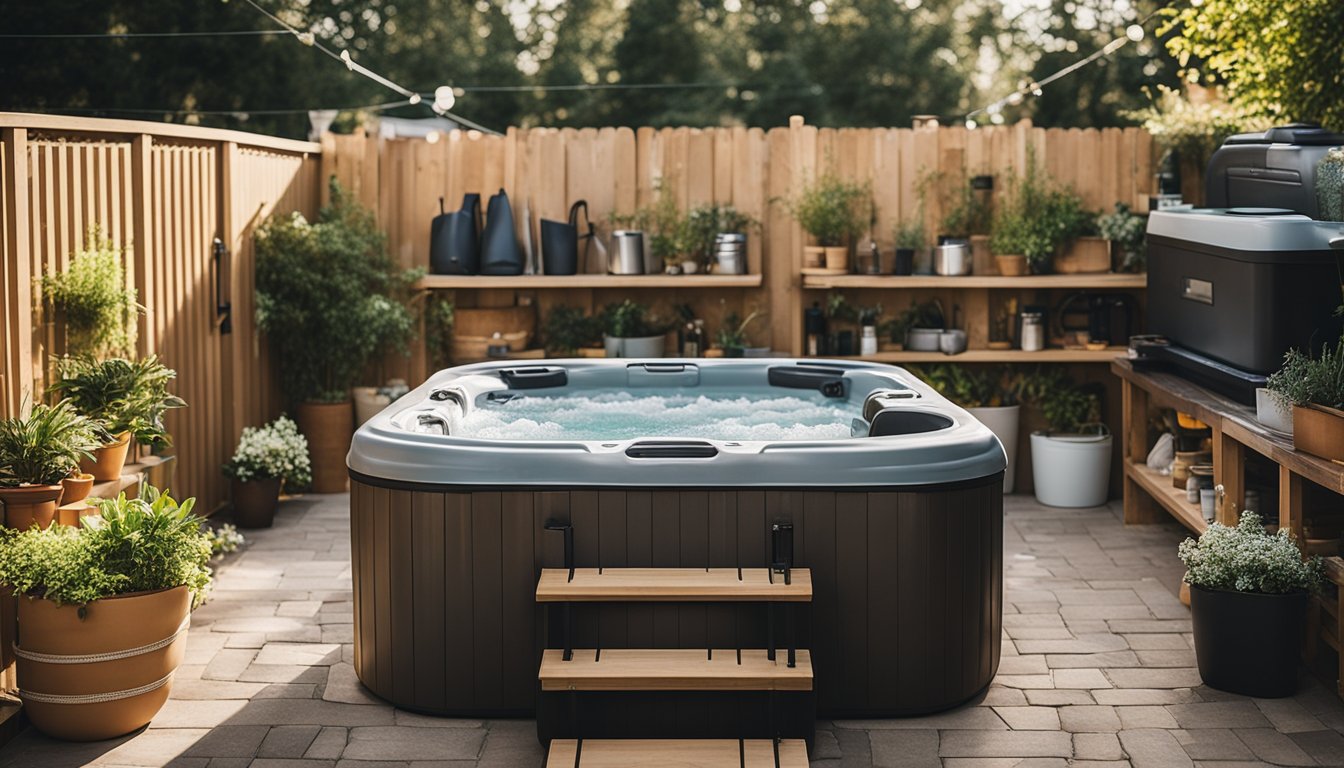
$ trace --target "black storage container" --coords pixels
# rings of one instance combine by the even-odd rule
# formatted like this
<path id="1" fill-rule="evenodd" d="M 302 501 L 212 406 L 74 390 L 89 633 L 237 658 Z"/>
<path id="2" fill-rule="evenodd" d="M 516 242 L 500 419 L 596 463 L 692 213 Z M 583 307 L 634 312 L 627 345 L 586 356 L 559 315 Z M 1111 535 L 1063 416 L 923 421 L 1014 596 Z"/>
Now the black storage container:
<path id="1" fill-rule="evenodd" d="M 1212 208 L 1256 207 L 1284 209 L 1319 219 L 1319 210 L 1315 189 L 1316 165 L 1332 147 L 1344 145 L 1344 134 L 1335 133 L 1312 124 L 1293 124 L 1270 129 L 1262 133 L 1241 134 L 1229 137 L 1210 159 L 1205 179 L 1206 205 Z"/>

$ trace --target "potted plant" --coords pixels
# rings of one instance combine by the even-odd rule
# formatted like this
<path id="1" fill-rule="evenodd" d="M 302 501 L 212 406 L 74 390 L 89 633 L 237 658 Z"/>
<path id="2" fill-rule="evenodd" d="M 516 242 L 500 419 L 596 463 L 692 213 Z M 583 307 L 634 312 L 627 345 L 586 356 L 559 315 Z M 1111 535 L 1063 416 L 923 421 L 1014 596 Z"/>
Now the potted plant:
<path id="1" fill-rule="evenodd" d="M 1332 347 L 1327 343 L 1317 358 L 1294 348 L 1286 354 L 1282 368 L 1268 378 L 1268 388 L 1292 404 L 1293 441 L 1295 449 L 1333 461 L 1344 461 L 1344 337 Z"/>
<path id="2" fill-rule="evenodd" d="M 346 193 L 332 177 L 330 204 L 323 209 L 316 223 L 309 223 L 298 213 L 270 218 L 259 230 L 256 241 L 256 318 L 274 357 L 282 391 L 289 402 L 296 405 L 297 421 L 312 451 L 313 490 L 319 493 L 343 492 L 349 484 L 345 460 L 353 430 L 351 388 L 359 382 L 368 364 L 393 349 L 407 355 L 414 324 L 410 306 L 413 285 L 423 270 L 397 268 L 387 252 L 385 235 L 377 228 L 374 215 Z"/>
<path id="3" fill-rule="evenodd" d="M 592 348 L 601 344 L 603 335 L 600 320 L 587 315 L 582 309 L 565 305 L 558 305 L 551 308 L 544 319 L 543 328 L 546 352 L 551 356 L 570 357 L 581 354 L 581 350 Z"/>
<path id="4" fill-rule="evenodd" d="M 655 183 L 656 200 L 630 214 L 614 214 L 609 217 L 609 223 L 615 228 L 640 230 L 644 235 L 644 274 L 662 274 L 668 265 L 676 264 L 685 267 L 682 257 L 690 252 L 692 239 L 687 220 L 682 215 L 673 192 L 662 178 Z M 689 271 L 695 271 L 699 263 L 695 262 Z"/>
<path id="5" fill-rule="evenodd" d="M 945 314 L 941 301 L 935 297 L 923 302 L 912 302 L 909 308 L 900 314 L 891 328 L 894 337 L 898 332 L 906 351 L 939 351 L 939 338 L 947 326 Z"/>
<path id="6" fill-rule="evenodd" d="M 202 602 L 210 582 L 211 543 L 192 511 L 194 498 L 181 503 L 147 485 L 139 498 L 94 501 L 99 513 L 79 527 L 57 526 L 9 534 L 0 550 L 0 584 L 12 589 L 18 600 L 17 678 L 25 714 L 37 729 L 56 738 L 80 741 L 102 740 L 126 734 L 148 724 L 168 697 L 173 675 L 185 652 L 189 610 Z"/>
<path id="7" fill-rule="evenodd" d="M 1004 203 L 995 209 L 991 224 L 990 246 L 1002 274 L 1023 274 L 1020 270 L 1024 265 L 1033 273 L 1046 273 L 1052 270 L 1056 256 L 1062 247 L 1086 232 L 1094 217 L 1085 210 L 1080 197 L 1070 189 L 1060 187 L 1035 166 L 1034 153 L 1029 152 L 1026 172 L 1022 177 L 1010 176 L 1008 194 Z"/>
<path id="8" fill-rule="evenodd" d="M 1097 220 L 1097 230 L 1101 237 L 1105 238 L 1120 257 L 1118 271 L 1127 272 L 1141 272 L 1144 268 L 1146 256 L 1145 252 L 1146 218 L 1133 213 L 1126 203 L 1117 202 L 1113 212 L 1099 216 Z"/>
<path id="9" fill-rule="evenodd" d="M 1024 382 L 1024 378 L 1009 366 L 976 367 L 958 364 L 940 364 L 917 369 L 917 375 L 950 400 L 966 410 L 998 437 L 1004 449 L 1007 461 L 1003 490 L 1005 494 L 1013 493 L 1021 408 L 1019 400 Z"/>
<path id="10" fill-rule="evenodd" d="M 1317 163 L 1315 187 L 1319 210 L 1319 219 L 1329 221 L 1344 221 L 1344 148 L 1336 147 L 1329 150 L 1325 156 Z"/>
<path id="11" fill-rule="evenodd" d="M 927 247 L 927 241 L 921 216 L 898 221 L 894 232 L 895 252 L 893 274 L 898 275 L 913 275 L 916 252 Z"/>
<path id="12" fill-rule="evenodd" d="M 46 275 L 41 280 L 42 294 L 59 315 L 65 334 L 65 352 L 70 355 L 100 357 L 131 354 L 135 343 L 137 315 L 145 310 L 138 304 L 135 287 L 126 285 L 121 249 L 94 227 L 88 230 L 83 248 L 76 251 L 64 272 Z"/>
<path id="13" fill-rule="evenodd" d="M 744 357 L 748 345 L 747 328 L 756 319 L 763 315 L 758 311 L 753 311 L 743 320 L 735 311 L 727 314 L 721 326 L 716 335 L 716 342 L 718 347 L 723 350 L 724 357 Z"/>
<path id="14" fill-rule="evenodd" d="M 114 358 L 99 360 L 89 357 L 65 357 L 57 365 L 59 379 L 50 389 L 70 402 L 78 412 L 91 418 L 111 440 L 94 451 L 93 457 L 82 462 L 81 469 L 93 475 L 96 482 L 118 480 L 125 463 L 131 437 L 146 446 L 166 446 L 172 443 L 165 429 L 164 416 L 169 409 L 186 406 L 185 401 L 169 392 L 169 384 L 176 378 L 176 372 L 164 366 L 155 355 L 137 360 Z"/>
<path id="15" fill-rule="evenodd" d="M 1023 397 L 1041 410 L 1050 430 L 1033 432 L 1030 439 L 1034 490 L 1038 502 L 1050 506 L 1072 508 L 1101 506 L 1108 497 L 1112 437 L 1100 418 L 1100 408 L 1097 396 L 1079 387 L 1058 369 L 1045 369 L 1030 376 L 1023 382 Z"/>
<path id="16" fill-rule="evenodd" d="M 1063 274 L 1092 273 L 1110 272 L 1111 267 L 1110 244 L 1098 234 L 1097 213 L 1086 209 L 1081 197 L 1070 188 L 1055 187 L 1049 197 L 1049 202 L 1044 211 L 1046 225 L 1050 227 L 1058 248 L 1054 262 L 1054 271 Z"/>
<path id="17" fill-rule="evenodd" d="M 1246 510 L 1234 528 L 1212 522 L 1197 541 L 1189 538 L 1179 545 L 1178 553 L 1187 570 L 1185 580 L 1190 586 L 1190 605 L 1197 665 L 1203 682 L 1212 688 L 1257 698 L 1278 698 L 1292 695 L 1297 689 L 1298 658 L 1306 616 L 1309 595 L 1319 590 L 1322 581 L 1320 557 L 1303 560 L 1301 551 L 1285 527 L 1273 535 L 1266 532 L 1258 515 Z"/>
<path id="18" fill-rule="evenodd" d="M 292 420 L 282 415 L 272 423 L 259 427 L 245 427 L 233 456 L 222 468 L 223 474 L 231 480 L 231 496 L 237 525 L 246 528 L 264 528 L 272 525 L 282 486 L 288 490 L 304 488 L 311 482 L 311 467 L 307 441 Z"/>
<path id="19" fill-rule="evenodd" d="M 730 274 L 745 272 L 745 266 L 742 262 L 746 255 L 745 242 L 733 247 L 731 255 L 719 252 L 716 246 L 719 235 L 740 235 L 745 237 L 757 222 L 750 216 L 736 210 L 733 206 L 711 203 L 692 208 L 685 219 L 683 235 L 686 253 L 706 271 L 712 267 L 719 271 Z"/>
<path id="20" fill-rule="evenodd" d="M 602 324 L 604 331 L 603 339 L 607 357 L 624 358 L 645 358 L 662 357 L 665 349 L 668 326 L 651 317 L 644 306 L 627 299 L 621 303 L 608 305 L 603 311 Z"/>
<path id="21" fill-rule="evenodd" d="M 63 490 L 62 481 L 76 470 L 81 459 L 86 458 L 99 446 L 102 433 L 96 424 L 76 411 L 69 402 L 62 401 L 55 406 L 34 404 L 28 416 L 0 420 L 0 502 L 3 506 L 5 526 L 20 530 L 35 526 L 46 528 L 55 520 L 57 506 Z"/>
<path id="22" fill-rule="evenodd" d="M 804 248 L 804 266 L 811 268 L 824 267 L 829 270 L 847 271 L 849 248 L 852 241 L 862 230 L 867 219 L 867 208 L 871 203 L 871 190 L 869 185 L 845 181 L 832 172 L 828 172 L 806 185 L 790 205 L 791 213 L 803 228 L 818 244 Z M 819 260 L 818 248 L 822 249 Z"/>

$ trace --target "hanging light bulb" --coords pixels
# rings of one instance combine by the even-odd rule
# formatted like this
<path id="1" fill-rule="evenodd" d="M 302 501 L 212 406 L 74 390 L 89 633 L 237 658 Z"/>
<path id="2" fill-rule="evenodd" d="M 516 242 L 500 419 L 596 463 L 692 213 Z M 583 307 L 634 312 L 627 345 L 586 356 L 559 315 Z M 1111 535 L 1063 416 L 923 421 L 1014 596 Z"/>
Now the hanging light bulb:
<path id="1" fill-rule="evenodd" d="M 1017 105 L 1021 103 L 1023 99 L 1023 95 L 1019 92 L 1015 92 L 1007 97 L 1007 102 L 1011 105 Z"/>
<path id="2" fill-rule="evenodd" d="M 1132 24 L 1126 28 L 1126 36 L 1130 41 L 1137 42 L 1143 40 L 1145 33 L 1144 28 L 1139 24 Z"/>
<path id="3" fill-rule="evenodd" d="M 432 130 L 427 133 L 425 137 L 426 141 L 430 144 L 434 144 L 438 142 L 440 138 L 440 133 L 436 130 Z"/>
<path id="4" fill-rule="evenodd" d="M 996 112 L 991 115 L 991 122 L 995 125 L 1002 125 L 1005 121 L 1004 115 L 1000 112 Z"/>
<path id="5" fill-rule="evenodd" d="M 419 93 L 412 93 L 407 102 L 411 105 L 416 105 L 420 104 L 422 99 Z"/>
<path id="6" fill-rule="evenodd" d="M 313 32 L 299 32 L 296 36 L 299 41 L 306 46 L 312 47 L 315 43 L 315 38 Z"/>
<path id="7" fill-rule="evenodd" d="M 455 104 L 455 94 L 451 87 L 444 85 L 436 88 L 434 94 L 434 106 L 436 111 L 445 112 L 451 109 Z"/>
<path id="8" fill-rule="evenodd" d="M 340 57 L 350 71 L 354 71 L 354 63 L 347 48 L 340 51 Z"/>
<path id="9" fill-rule="evenodd" d="M 977 128 L 977 124 L 975 120 L 971 118 L 967 118 L 965 122 L 965 127 L 969 130 L 973 130 Z"/>

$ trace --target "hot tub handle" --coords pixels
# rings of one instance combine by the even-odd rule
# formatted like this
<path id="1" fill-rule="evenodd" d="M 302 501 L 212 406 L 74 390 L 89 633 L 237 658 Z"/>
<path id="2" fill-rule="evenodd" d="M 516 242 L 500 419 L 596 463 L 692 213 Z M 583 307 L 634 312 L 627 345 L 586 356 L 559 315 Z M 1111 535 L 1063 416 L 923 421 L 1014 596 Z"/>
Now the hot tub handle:
<path id="1" fill-rule="evenodd" d="M 564 538 L 564 566 L 568 571 L 568 577 L 567 581 L 572 582 L 575 574 L 573 524 L 550 517 L 544 523 L 544 531 L 562 531 Z M 573 656 L 572 625 L 572 603 L 565 601 L 562 607 L 564 647 L 562 661 L 571 661 Z"/>
<path id="2" fill-rule="evenodd" d="M 624 451 L 628 457 L 637 459 L 660 458 L 714 458 L 718 453 L 718 448 L 709 442 L 686 440 L 652 440 L 633 443 Z"/>

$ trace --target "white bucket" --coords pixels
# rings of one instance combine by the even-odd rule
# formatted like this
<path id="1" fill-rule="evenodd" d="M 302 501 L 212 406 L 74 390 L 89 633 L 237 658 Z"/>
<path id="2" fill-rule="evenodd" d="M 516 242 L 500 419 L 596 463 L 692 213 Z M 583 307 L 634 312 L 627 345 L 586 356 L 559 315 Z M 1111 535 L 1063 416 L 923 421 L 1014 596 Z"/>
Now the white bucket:
<path id="1" fill-rule="evenodd" d="M 1255 392 L 1256 400 L 1256 418 L 1263 425 L 1278 432 L 1291 435 L 1294 425 L 1291 404 L 1284 401 L 1281 395 L 1267 388 L 1257 388 Z"/>
<path id="2" fill-rule="evenodd" d="M 1031 443 L 1035 496 L 1039 502 L 1048 506 L 1072 508 L 1095 507 L 1103 505 L 1108 497 L 1112 436 L 1085 434 L 1051 435 L 1040 431 L 1031 434 Z"/>
<path id="3" fill-rule="evenodd" d="M 1005 451 L 1007 462 L 1003 488 L 1004 495 L 1012 493 L 1015 485 L 1015 472 L 1018 436 L 1020 419 L 1020 405 L 999 407 L 985 407 L 967 408 L 968 412 L 993 432 L 999 439 Z"/>
<path id="4" fill-rule="evenodd" d="M 657 336 L 625 338 L 621 337 L 604 336 L 604 345 L 608 358 L 658 358 L 664 355 L 666 340 L 665 334 Z"/>

